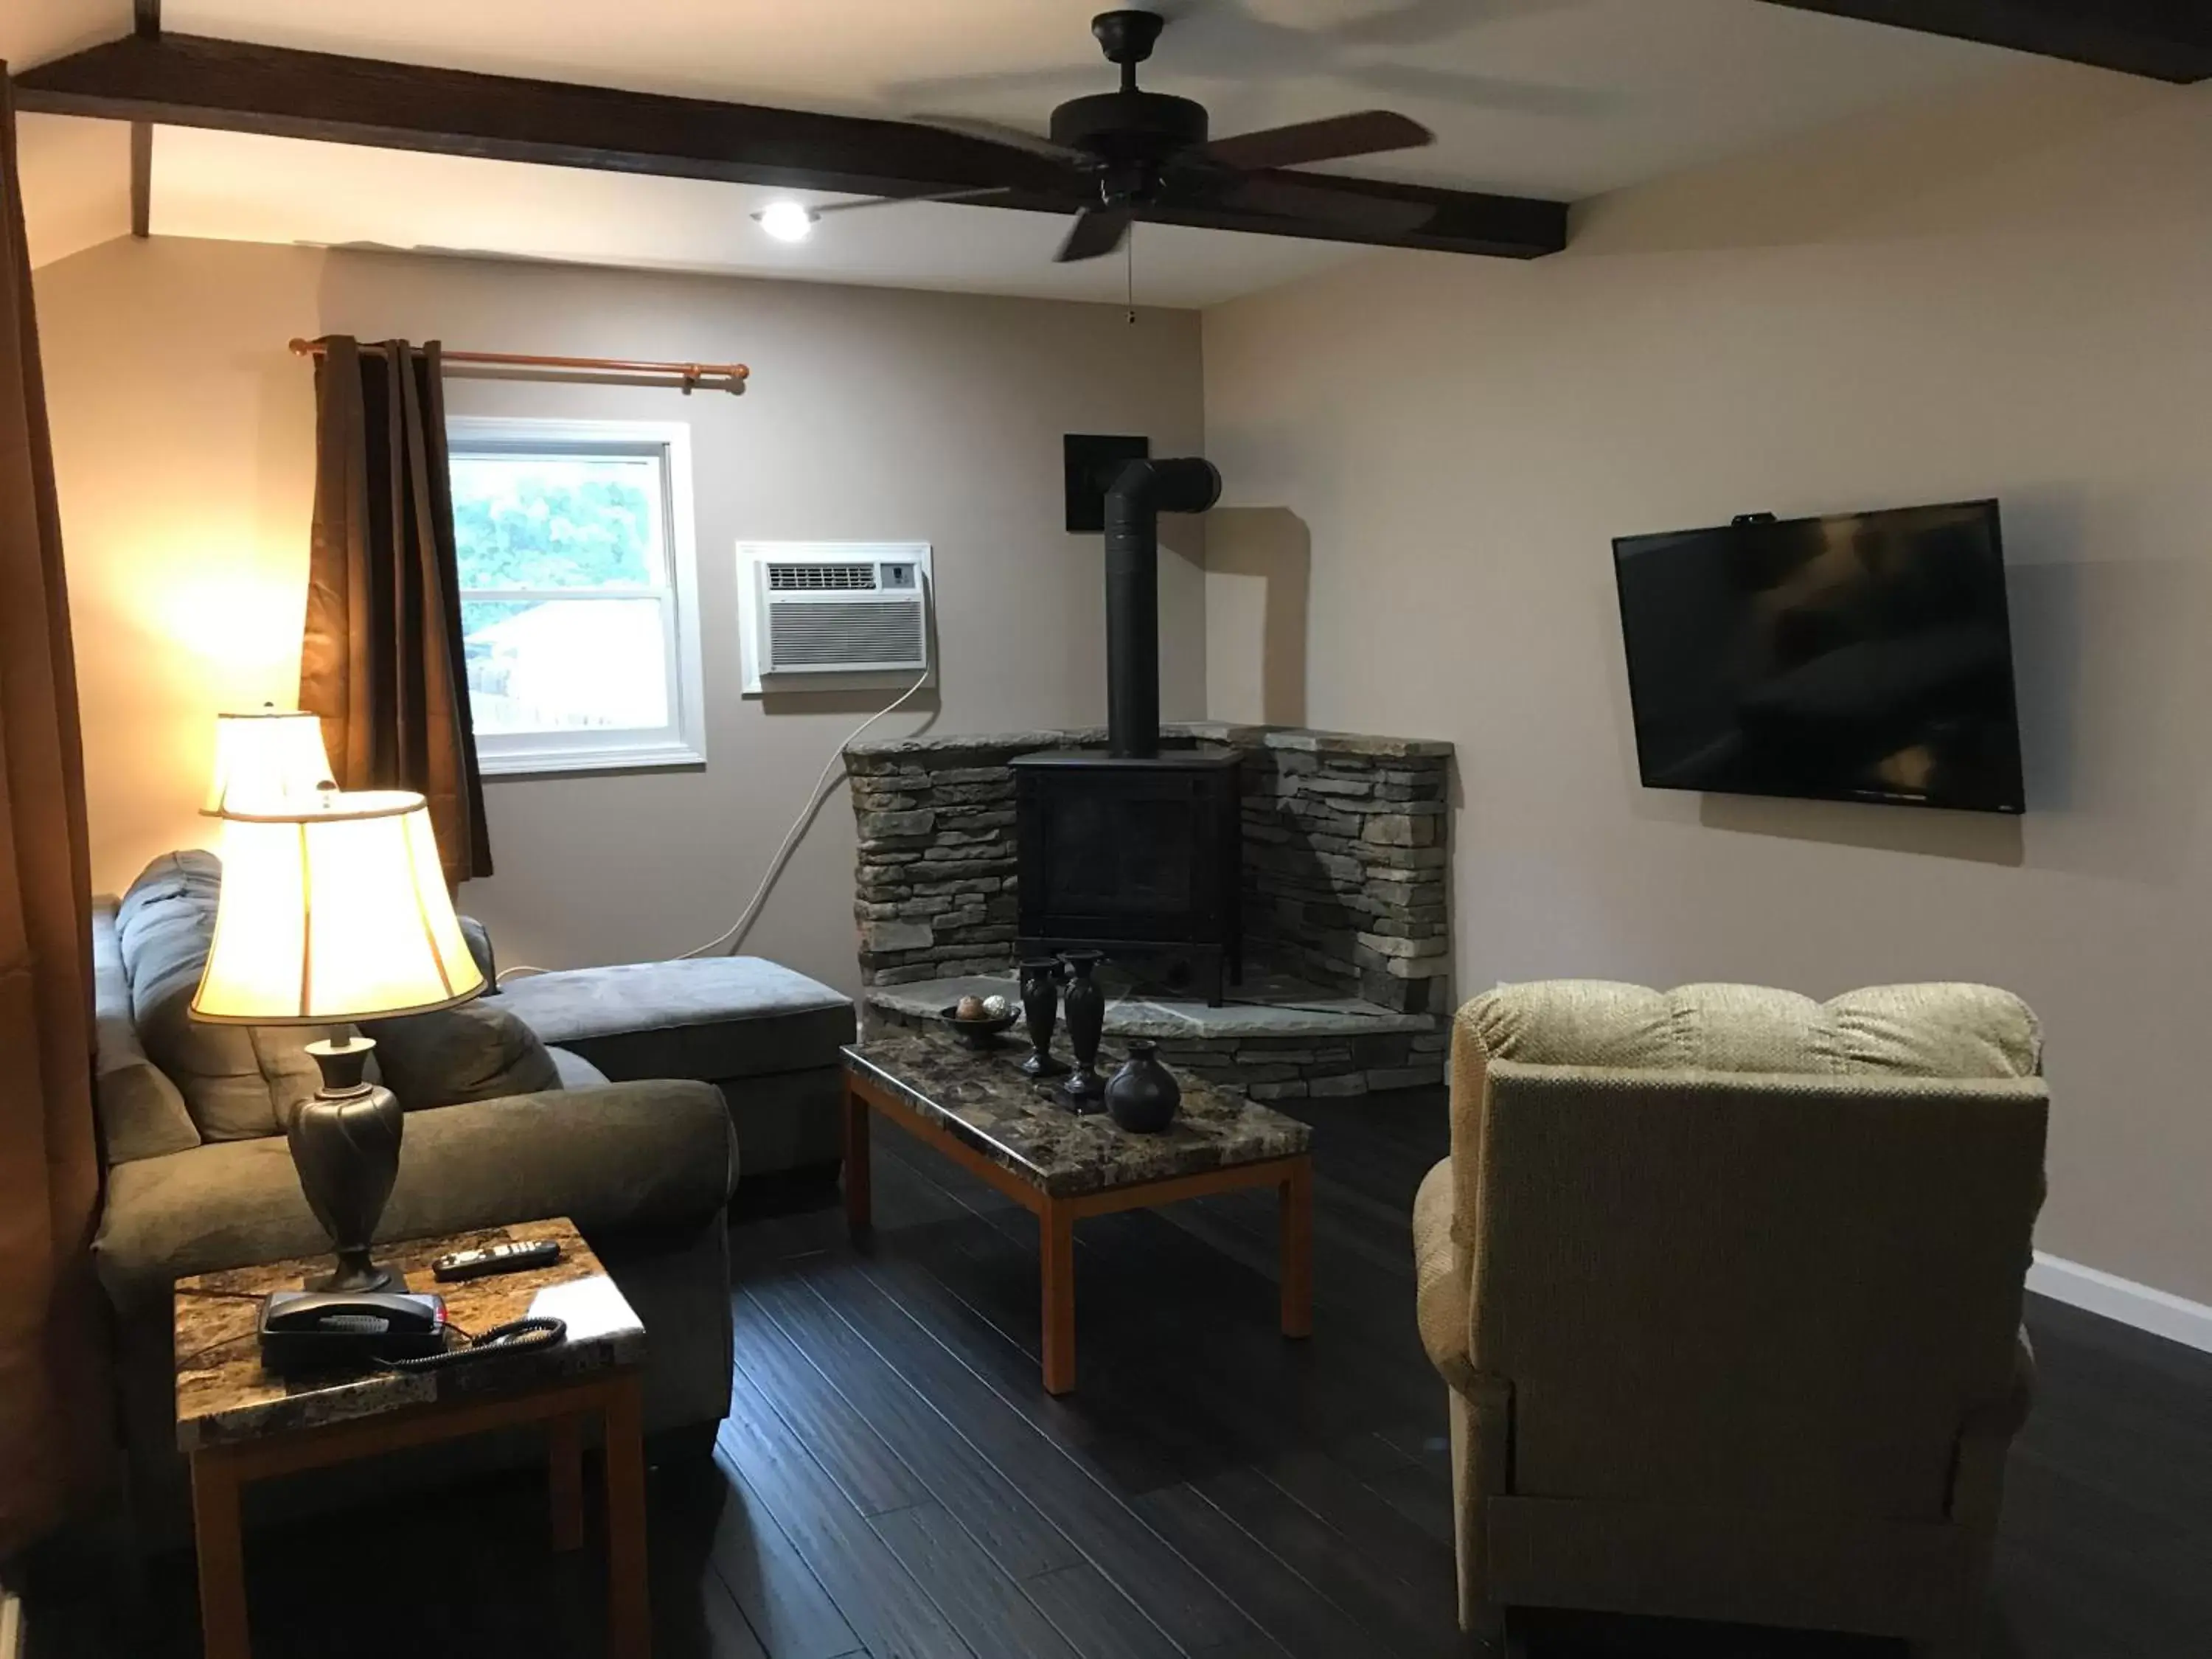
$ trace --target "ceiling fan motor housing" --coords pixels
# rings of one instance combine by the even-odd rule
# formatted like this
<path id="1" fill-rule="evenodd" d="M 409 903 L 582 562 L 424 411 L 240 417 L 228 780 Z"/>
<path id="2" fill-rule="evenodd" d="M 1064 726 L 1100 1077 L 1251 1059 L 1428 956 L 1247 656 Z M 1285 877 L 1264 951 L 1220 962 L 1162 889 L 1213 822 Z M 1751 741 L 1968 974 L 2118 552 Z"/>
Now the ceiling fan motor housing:
<path id="1" fill-rule="evenodd" d="M 1050 135 L 1054 142 L 1110 163 L 1140 162 L 1159 167 L 1186 150 L 1204 145 L 1208 137 L 1208 115 L 1204 106 L 1192 100 L 1168 94 L 1132 89 L 1080 97 L 1058 106 L 1051 117 Z"/>

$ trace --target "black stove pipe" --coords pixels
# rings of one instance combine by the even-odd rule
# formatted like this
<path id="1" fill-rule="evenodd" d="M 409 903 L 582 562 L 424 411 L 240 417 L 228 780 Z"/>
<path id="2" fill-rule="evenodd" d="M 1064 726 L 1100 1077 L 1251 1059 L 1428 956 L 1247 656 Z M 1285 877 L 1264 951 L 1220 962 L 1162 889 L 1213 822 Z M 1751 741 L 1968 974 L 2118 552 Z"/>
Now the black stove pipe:
<path id="1" fill-rule="evenodd" d="M 1107 591 L 1109 753 L 1115 757 L 1153 758 L 1159 751 L 1159 690 L 1157 518 L 1161 512 L 1194 514 L 1210 509 L 1220 497 L 1222 481 L 1217 468 L 1201 458 L 1131 460 L 1120 471 L 1104 495 L 1103 521 Z"/>

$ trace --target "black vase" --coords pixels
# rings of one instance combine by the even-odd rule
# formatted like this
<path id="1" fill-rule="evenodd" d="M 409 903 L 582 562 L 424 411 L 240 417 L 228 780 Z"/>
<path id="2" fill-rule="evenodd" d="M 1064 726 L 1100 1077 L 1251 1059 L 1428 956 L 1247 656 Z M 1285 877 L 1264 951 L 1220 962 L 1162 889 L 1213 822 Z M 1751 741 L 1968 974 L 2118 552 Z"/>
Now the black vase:
<path id="1" fill-rule="evenodd" d="M 1104 1085 L 1095 1071 L 1095 1062 L 1103 1029 L 1104 994 L 1091 975 L 1103 954 L 1092 949 L 1065 951 L 1060 957 L 1073 975 L 1063 998 L 1069 1040 L 1075 1060 L 1075 1069 L 1062 1087 L 1079 1114 L 1097 1111 L 1104 1092 Z"/>
<path id="2" fill-rule="evenodd" d="M 334 1272 L 307 1285 L 309 1290 L 370 1291 L 387 1287 L 395 1275 L 373 1261 L 369 1245 L 396 1177 L 404 1121 L 403 1109 L 392 1091 L 366 1081 L 363 1073 L 374 1042 L 360 1037 L 348 1042 L 315 1042 L 306 1046 L 322 1072 L 323 1089 L 297 1109 L 287 1132 L 289 1146 L 308 1206 L 332 1240 L 337 1259 Z"/>
<path id="3" fill-rule="evenodd" d="M 1050 1045 L 1058 1012 L 1060 963 L 1054 958 L 1032 958 L 1019 963 L 1021 999 L 1033 1053 L 1021 1062 L 1020 1068 L 1029 1077 L 1042 1079 L 1062 1075 L 1067 1068 L 1050 1054 Z"/>
<path id="4" fill-rule="evenodd" d="M 1105 1085 L 1105 1105 L 1116 1124 L 1125 1130 L 1140 1133 L 1155 1133 L 1165 1130 L 1178 1115 L 1182 1089 L 1174 1076 L 1157 1058 L 1156 1045 L 1150 1042 L 1133 1040 L 1128 1045 L 1128 1059 Z"/>

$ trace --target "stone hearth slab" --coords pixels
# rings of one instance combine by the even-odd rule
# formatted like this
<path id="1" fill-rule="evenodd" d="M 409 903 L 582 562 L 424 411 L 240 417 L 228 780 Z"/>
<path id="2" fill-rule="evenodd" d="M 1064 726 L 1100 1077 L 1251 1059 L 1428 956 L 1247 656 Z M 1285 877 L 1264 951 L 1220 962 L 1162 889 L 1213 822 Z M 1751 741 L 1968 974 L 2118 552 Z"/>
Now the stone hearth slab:
<path id="1" fill-rule="evenodd" d="M 1377 1005 L 1270 977 L 1255 987 L 1234 988 L 1222 1007 L 1210 1007 L 1201 1001 L 1170 1001 L 1126 994 L 1112 996 L 1106 1009 L 1105 1032 L 1110 1037 L 1139 1037 L 1167 1042 L 1187 1037 L 1215 1039 L 1345 1036 L 1435 1031 L 1439 1022 L 1432 1016 L 1397 1012 Z M 872 988 L 866 994 L 870 1006 L 918 1018 L 931 1018 L 966 995 L 1018 997 L 1018 987 L 1011 976 L 968 975 Z"/>
<path id="2" fill-rule="evenodd" d="M 1175 1069 L 1242 1091 L 1256 1101 L 1364 1094 L 1375 1090 L 1433 1085 L 1443 1081 L 1448 1030 L 1439 1017 L 1398 1012 L 1277 975 L 1253 975 L 1221 1007 L 1137 994 L 1109 983 L 1104 1028 L 1109 1041 L 1141 1036 L 1158 1042 L 1163 1060 Z M 1011 975 L 963 975 L 869 988 L 864 994 L 872 1025 L 933 1027 L 941 1011 L 966 995 L 1018 994 Z M 1055 1051 L 1066 1052 L 1064 1022 L 1054 1036 Z"/>

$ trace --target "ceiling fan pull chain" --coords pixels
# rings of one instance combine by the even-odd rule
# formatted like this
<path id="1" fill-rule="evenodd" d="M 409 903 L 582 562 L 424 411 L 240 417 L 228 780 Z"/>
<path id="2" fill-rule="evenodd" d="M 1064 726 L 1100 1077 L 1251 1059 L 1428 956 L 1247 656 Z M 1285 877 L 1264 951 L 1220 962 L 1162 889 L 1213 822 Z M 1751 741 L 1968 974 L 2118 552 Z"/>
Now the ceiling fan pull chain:
<path id="1" fill-rule="evenodd" d="M 1135 236 L 1134 227 L 1133 223 L 1124 240 L 1125 262 L 1125 301 L 1127 323 L 1133 325 L 1138 321 L 1133 296 L 1133 249 Z"/>

